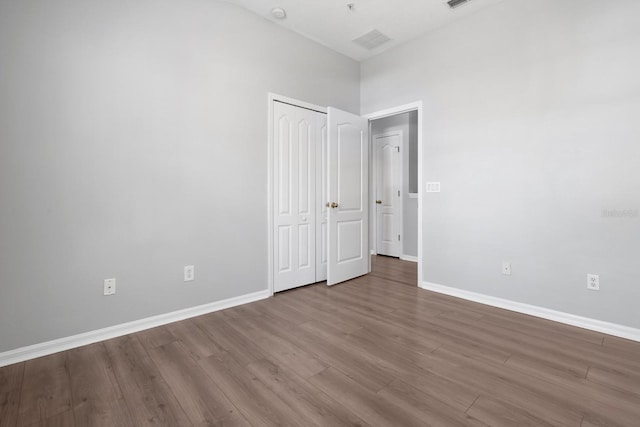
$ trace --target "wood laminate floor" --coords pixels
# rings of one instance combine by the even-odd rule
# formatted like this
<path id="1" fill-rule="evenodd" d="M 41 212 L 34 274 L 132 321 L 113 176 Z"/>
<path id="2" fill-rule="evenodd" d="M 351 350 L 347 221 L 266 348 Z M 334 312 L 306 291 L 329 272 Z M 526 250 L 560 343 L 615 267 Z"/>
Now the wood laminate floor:
<path id="1" fill-rule="evenodd" d="M 0 368 L 0 426 L 141 426 L 145 425 L 196 426 L 214 425 L 369 426 L 487 426 L 640 426 L 640 343 L 633 342 L 417 289 L 415 263 L 374 256 L 373 274 L 330 288 L 323 283 L 286 292 L 269 299 L 2 368 Z"/>

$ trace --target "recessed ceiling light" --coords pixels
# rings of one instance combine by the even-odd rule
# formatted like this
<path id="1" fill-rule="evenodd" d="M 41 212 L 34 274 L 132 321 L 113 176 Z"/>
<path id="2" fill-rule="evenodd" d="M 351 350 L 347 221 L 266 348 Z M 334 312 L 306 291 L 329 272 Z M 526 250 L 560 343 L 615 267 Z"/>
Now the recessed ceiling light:
<path id="1" fill-rule="evenodd" d="M 277 19 L 281 20 L 286 18 L 286 11 L 282 8 L 278 7 L 271 9 L 271 13 L 274 18 Z"/>

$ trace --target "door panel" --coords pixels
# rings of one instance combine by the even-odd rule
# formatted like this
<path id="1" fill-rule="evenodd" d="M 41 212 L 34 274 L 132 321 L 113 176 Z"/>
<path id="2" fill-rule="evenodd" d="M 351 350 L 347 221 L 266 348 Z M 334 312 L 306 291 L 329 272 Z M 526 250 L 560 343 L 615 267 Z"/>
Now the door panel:
<path id="1" fill-rule="evenodd" d="M 368 234 L 368 121 L 358 116 L 330 107 L 328 111 L 328 198 L 333 204 L 328 213 L 328 284 L 332 285 L 369 273 Z"/>
<path id="2" fill-rule="evenodd" d="M 401 230 L 401 190 L 402 184 L 400 147 L 403 135 L 399 132 L 385 135 L 375 135 L 373 139 L 374 154 L 376 193 L 376 253 L 390 256 L 399 257 L 402 253 Z"/>
<path id="3" fill-rule="evenodd" d="M 310 209 L 312 203 L 311 196 L 315 194 L 315 188 L 310 187 L 311 177 L 311 171 L 315 169 L 310 164 L 312 160 L 315 160 L 315 152 L 313 157 L 311 154 L 311 146 L 313 139 L 311 124 L 303 118 L 298 124 L 298 185 L 299 195 L 298 202 L 299 214 L 309 215 Z"/>
<path id="4" fill-rule="evenodd" d="M 338 124 L 338 133 L 337 148 L 338 152 L 337 165 L 338 170 L 337 183 L 338 198 L 341 211 L 362 211 L 363 207 L 363 172 L 366 167 L 362 159 L 361 153 L 366 149 L 363 146 L 367 141 L 361 141 L 360 130 L 350 123 Z"/>
<path id="5" fill-rule="evenodd" d="M 279 265 L 278 272 L 280 273 L 291 272 L 291 226 L 280 226 L 278 230 L 278 243 L 279 251 L 278 255 Z"/>
<path id="6" fill-rule="evenodd" d="M 339 264 L 349 261 L 363 258 L 363 252 L 360 243 L 362 239 L 362 229 L 363 223 L 360 219 L 354 221 L 343 221 L 338 223 L 338 228 L 337 233 L 338 243 L 337 247 L 338 249 L 337 260 Z"/>
<path id="7" fill-rule="evenodd" d="M 291 182 L 290 178 L 292 173 L 291 169 L 293 165 L 290 161 L 290 155 L 292 150 L 291 119 L 285 114 L 279 116 L 278 121 L 277 143 L 278 147 L 278 166 L 276 169 L 278 172 L 278 181 L 277 188 L 279 205 L 278 214 L 283 215 L 287 215 L 291 213 Z"/>

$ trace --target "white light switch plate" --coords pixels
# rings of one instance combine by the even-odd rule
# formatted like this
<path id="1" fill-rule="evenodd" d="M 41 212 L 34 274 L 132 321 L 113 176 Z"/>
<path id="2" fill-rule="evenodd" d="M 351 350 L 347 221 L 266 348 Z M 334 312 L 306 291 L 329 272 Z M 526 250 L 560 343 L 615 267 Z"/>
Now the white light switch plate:
<path id="1" fill-rule="evenodd" d="M 440 182 L 426 182 L 425 188 L 427 193 L 439 193 L 441 188 Z"/>

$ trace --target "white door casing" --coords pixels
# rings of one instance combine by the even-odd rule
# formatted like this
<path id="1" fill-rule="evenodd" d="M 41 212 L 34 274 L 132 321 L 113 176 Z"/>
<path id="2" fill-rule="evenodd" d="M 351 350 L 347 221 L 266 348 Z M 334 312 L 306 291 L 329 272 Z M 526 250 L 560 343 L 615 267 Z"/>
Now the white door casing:
<path id="1" fill-rule="evenodd" d="M 369 164 L 368 143 L 368 119 L 330 107 L 328 113 L 328 201 L 331 206 L 328 211 L 328 285 L 333 285 L 366 274 L 370 271 L 370 259 L 368 237 L 368 182 L 369 178 L 368 169 Z"/>
<path id="2" fill-rule="evenodd" d="M 273 128 L 274 154 L 273 159 L 274 205 L 274 291 L 276 292 L 315 282 L 316 276 L 316 158 L 316 117 L 319 113 L 274 101 L 274 124 Z"/>
<path id="3" fill-rule="evenodd" d="M 402 131 L 397 131 L 384 134 L 378 134 L 373 137 L 374 159 L 374 172 L 376 228 L 376 253 L 400 258 L 402 254 L 402 196 L 402 159 L 401 155 L 402 145 Z"/>
<path id="4" fill-rule="evenodd" d="M 417 281 L 418 286 L 422 285 L 424 279 L 423 244 L 423 159 L 423 150 L 422 146 L 423 136 L 423 101 L 417 101 L 407 104 L 393 107 L 378 111 L 365 115 L 368 120 L 375 120 L 411 111 L 417 111 L 417 121 L 418 119 L 417 132 L 418 182 L 418 253 L 417 260 L 418 268 Z"/>
<path id="5" fill-rule="evenodd" d="M 316 161 L 316 266 L 316 282 L 327 280 L 327 264 L 328 244 L 327 235 L 328 207 L 325 205 L 328 200 L 328 194 L 327 190 L 328 182 L 328 167 L 327 163 L 328 147 L 327 116 L 324 114 L 317 114 Z"/>

